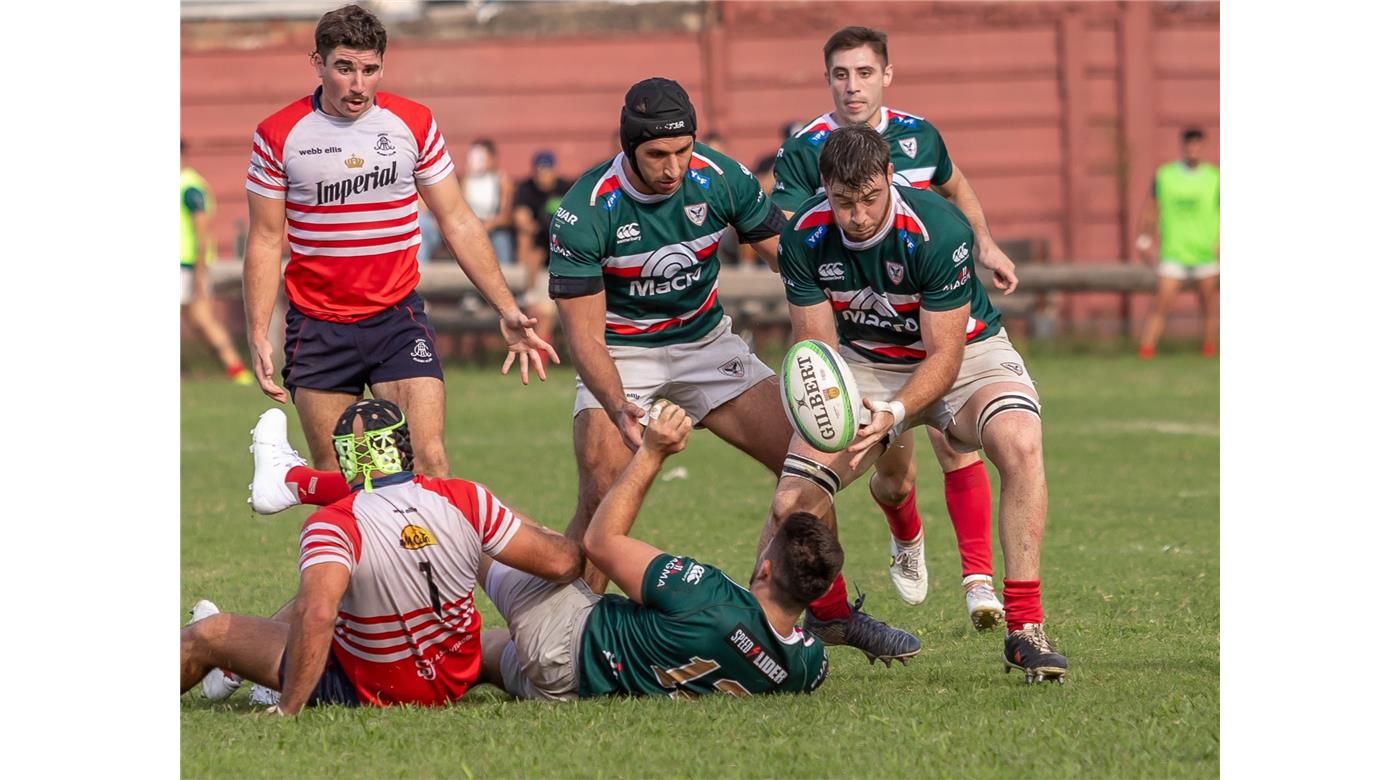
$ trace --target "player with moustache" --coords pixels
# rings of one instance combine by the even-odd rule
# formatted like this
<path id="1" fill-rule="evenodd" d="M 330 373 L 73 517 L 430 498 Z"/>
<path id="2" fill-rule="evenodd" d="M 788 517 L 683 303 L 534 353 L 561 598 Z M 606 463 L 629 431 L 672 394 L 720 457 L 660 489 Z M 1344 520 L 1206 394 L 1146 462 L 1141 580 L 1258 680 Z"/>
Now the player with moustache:
<path id="1" fill-rule="evenodd" d="M 280 109 L 257 125 L 246 183 L 251 224 L 244 267 L 244 296 L 254 374 L 263 392 L 280 403 L 293 399 L 315 467 L 290 462 L 289 485 L 253 483 L 250 502 L 258 513 L 276 513 L 322 490 L 315 503 L 333 502 L 348 491 L 336 472 L 330 432 L 343 408 L 367 390 L 402 407 L 418 436 L 420 467 L 424 474 L 442 477 L 449 469 L 443 438 L 446 397 L 434 331 L 415 288 L 420 278 L 417 251 L 421 242 L 416 205 L 421 195 L 464 273 L 498 313 L 509 352 L 502 373 L 519 357 L 522 383 L 527 381 L 529 364 L 544 378 L 543 354 L 558 362 L 552 348 L 532 332 L 534 321 L 520 312 L 500 270 L 481 222 L 463 200 L 444 137 L 427 106 L 381 90 L 388 36 L 379 20 L 359 6 L 348 5 L 324 14 L 316 28 L 311 64 L 320 83 L 315 92 Z M 288 305 L 282 388 L 274 380 L 269 324 L 278 290 L 284 238 L 292 251 L 284 274 Z M 258 443 L 277 439 L 280 431 L 253 429 L 255 458 L 268 449 Z"/>
<path id="2" fill-rule="evenodd" d="M 884 92 L 895 76 L 884 31 L 853 26 L 836 31 L 823 47 L 824 76 L 832 96 L 833 110 L 810 121 L 782 145 L 775 161 L 772 199 L 790 215 L 808 198 L 823 191 L 817 161 L 825 140 L 837 127 L 870 126 L 888 143 L 895 183 L 936 192 L 951 201 L 967 218 L 975 236 L 973 255 L 977 263 L 994 272 L 994 283 L 1007 294 L 1018 285 L 1014 266 L 991 236 L 981 204 L 967 177 L 951 160 L 942 135 L 928 119 L 884 105 Z M 944 475 L 944 496 L 960 555 L 964 603 L 973 624 L 980 631 L 990 630 L 1004 619 L 1004 610 L 994 591 L 991 534 L 992 492 L 984 464 L 976 452 L 966 452 L 950 446 L 938 429 L 926 429 Z M 915 461 L 912 434 L 906 433 L 877 460 L 869 485 L 871 495 L 885 516 L 891 533 L 889 573 L 898 594 L 908 604 L 920 604 L 928 591 L 923 522 L 917 510 Z"/>
<path id="3" fill-rule="evenodd" d="M 915 425 L 936 427 L 958 452 L 984 450 L 1001 475 L 1000 532 L 1006 576 L 1003 593 L 1006 611 L 1005 666 L 1024 670 L 1028 682 L 1065 677 L 1068 662 L 1046 639 L 1040 589 L 1040 552 L 1047 512 L 1047 492 L 1042 452 L 1040 403 L 1023 359 L 1012 346 L 970 263 L 976 236 L 966 217 L 939 194 L 895 184 L 887 142 L 874 128 L 860 125 L 835 129 L 825 141 L 818 163 L 825 192 L 802 203 L 780 239 L 779 262 L 796 340 L 814 339 L 836 348 L 848 364 L 870 417 L 846 450 L 825 454 L 794 433 L 763 539 L 793 512 L 823 513 L 834 503 L 836 493 L 870 468 L 889 447 Z M 829 643 L 846 629 L 843 624 L 809 616 L 805 626 Z"/>
<path id="4" fill-rule="evenodd" d="M 573 430 L 580 494 L 567 534 L 581 540 L 593 514 L 640 444 L 646 408 L 662 396 L 682 407 L 693 420 L 777 474 L 781 469 L 791 431 L 784 419 L 776 377 L 735 333 L 717 298 L 719 262 L 715 251 L 730 226 L 742 242 L 751 243 L 772 267 L 784 217 L 744 166 L 697 141 L 696 113 L 686 92 L 676 81 L 652 77 L 630 87 L 620 117 L 621 152 L 581 175 L 556 211 L 550 229 L 550 285 L 578 374 Z M 838 575 L 829 594 L 814 607 L 825 617 L 853 625 L 848 634 L 868 654 L 884 659 L 918 652 L 918 638 L 880 622 L 847 603 L 845 580 Z M 585 579 L 601 594 L 608 577 L 592 566 Z"/>

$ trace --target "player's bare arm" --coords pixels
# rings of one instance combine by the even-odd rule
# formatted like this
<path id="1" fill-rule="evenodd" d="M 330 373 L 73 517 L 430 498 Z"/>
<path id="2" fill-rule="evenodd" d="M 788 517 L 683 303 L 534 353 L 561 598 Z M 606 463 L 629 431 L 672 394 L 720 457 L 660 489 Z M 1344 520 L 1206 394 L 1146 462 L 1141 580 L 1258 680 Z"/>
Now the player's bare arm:
<path id="1" fill-rule="evenodd" d="M 558 365 L 559 359 L 553 347 L 538 336 L 532 329 L 536 321 L 521 312 L 502 274 L 484 226 L 464 199 L 459 186 L 450 177 L 431 185 L 419 186 L 419 193 L 438 222 L 445 242 L 452 251 L 459 265 L 476 288 L 500 316 L 502 334 L 507 342 L 508 354 L 501 373 L 505 374 L 519 357 L 522 384 L 528 384 L 529 369 L 532 365 L 541 381 L 546 377 L 542 352 Z"/>
<path id="2" fill-rule="evenodd" d="M 302 572 L 300 588 L 294 602 L 285 655 L 285 678 L 280 701 L 275 710 L 281 714 L 294 716 L 303 708 L 324 672 L 339 604 L 349 584 L 350 570 L 337 563 L 321 563 L 309 567 Z"/>
<path id="3" fill-rule="evenodd" d="M 1155 244 L 1154 237 L 1157 229 L 1158 213 L 1157 202 L 1155 194 L 1149 194 L 1141 212 L 1135 245 L 1137 259 L 1150 263 L 1155 260 L 1153 249 Z"/>
<path id="4" fill-rule="evenodd" d="M 268 338 L 268 332 L 280 282 L 283 239 L 286 229 L 285 201 L 248 193 L 250 223 L 243 270 L 243 293 L 249 345 L 253 364 L 253 371 L 261 389 L 267 396 L 280 403 L 286 403 L 289 394 L 274 379 L 273 347 Z"/>
<path id="5" fill-rule="evenodd" d="M 585 562 L 583 551 L 579 543 L 532 521 L 517 512 L 516 516 L 521 522 L 521 526 L 508 544 L 493 556 L 498 561 L 514 568 L 554 582 L 568 582 L 582 576 Z"/>
<path id="6" fill-rule="evenodd" d="M 624 442 L 634 452 L 642 442 L 642 428 L 638 421 L 646 414 L 645 410 L 627 400 L 619 373 L 607 348 L 605 339 L 606 293 L 601 291 L 591 295 L 556 300 L 574 364 L 585 386 L 592 392 L 621 433 Z"/>
<path id="7" fill-rule="evenodd" d="M 208 211 L 199 211 L 192 214 L 192 219 L 196 241 L 195 263 L 193 267 L 194 287 L 192 294 L 192 301 L 202 301 L 210 296 L 207 286 L 207 260 L 213 244 L 212 226 Z"/>
<path id="8" fill-rule="evenodd" d="M 1009 259 L 992 238 L 982 206 L 970 182 L 954 162 L 949 179 L 941 185 L 933 184 L 933 188 L 957 206 L 967 218 L 974 232 L 974 257 L 978 264 L 993 272 L 995 286 L 1006 294 L 1014 292 L 1018 284 L 1014 263 Z"/>
<path id="9" fill-rule="evenodd" d="M 878 405 L 865 398 L 864 404 L 872 413 L 870 422 L 858 430 L 856 439 L 846 450 L 852 453 L 865 453 L 908 414 L 917 414 L 939 399 L 951 388 L 962 364 L 965 342 L 966 325 L 970 311 L 970 304 L 965 304 L 955 309 L 939 312 L 920 310 L 921 340 L 927 354 L 891 403 Z M 853 465 L 858 464 L 862 457 L 857 457 Z"/>
<path id="10" fill-rule="evenodd" d="M 583 545 L 589 560 L 621 589 L 634 602 L 641 603 L 643 577 L 648 566 L 662 551 L 647 543 L 628 536 L 648 489 L 668 456 L 684 449 L 693 424 L 684 409 L 674 404 L 665 404 L 658 415 L 648 426 L 641 443 L 625 470 L 609 491 L 595 512 L 584 536 Z"/>
<path id="11" fill-rule="evenodd" d="M 794 342 L 806 340 L 818 340 L 834 348 L 838 346 L 833 310 L 829 301 L 807 306 L 788 304 Z"/>

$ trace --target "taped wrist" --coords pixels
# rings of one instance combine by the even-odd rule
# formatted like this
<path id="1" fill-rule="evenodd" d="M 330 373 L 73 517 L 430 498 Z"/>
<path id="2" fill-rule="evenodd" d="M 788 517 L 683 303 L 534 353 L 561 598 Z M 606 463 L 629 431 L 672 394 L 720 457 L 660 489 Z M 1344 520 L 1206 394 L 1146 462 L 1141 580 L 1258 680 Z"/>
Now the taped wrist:
<path id="1" fill-rule="evenodd" d="M 897 429 L 904 421 L 906 417 L 906 410 L 902 401 L 896 400 L 891 402 L 876 401 L 872 401 L 873 412 L 886 412 L 891 414 L 893 418 L 891 429 Z"/>

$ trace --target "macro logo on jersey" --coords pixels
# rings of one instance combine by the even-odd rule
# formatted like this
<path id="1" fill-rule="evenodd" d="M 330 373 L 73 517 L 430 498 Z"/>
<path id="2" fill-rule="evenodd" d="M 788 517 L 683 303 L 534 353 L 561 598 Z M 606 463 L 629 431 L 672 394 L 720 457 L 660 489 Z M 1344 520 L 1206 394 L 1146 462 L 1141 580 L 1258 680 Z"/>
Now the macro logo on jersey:
<path id="1" fill-rule="evenodd" d="M 400 546 L 407 550 L 417 550 L 428 546 L 437 544 L 437 540 L 429 530 L 421 526 L 411 524 L 404 527 L 400 534 Z"/>
<path id="2" fill-rule="evenodd" d="M 838 319 L 857 324 L 880 328 L 897 333 L 919 333 L 918 311 L 920 299 L 919 295 L 896 294 L 881 292 L 866 287 L 861 289 L 845 291 L 828 290 L 827 292 Z"/>
<path id="3" fill-rule="evenodd" d="M 780 685 L 790 676 L 790 672 L 780 661 L 769 654 L 754 638 L 754 632 L 741 622 L 729 634 L 727 640 L 741 655 L 746 661 L 775 685 Z"/>

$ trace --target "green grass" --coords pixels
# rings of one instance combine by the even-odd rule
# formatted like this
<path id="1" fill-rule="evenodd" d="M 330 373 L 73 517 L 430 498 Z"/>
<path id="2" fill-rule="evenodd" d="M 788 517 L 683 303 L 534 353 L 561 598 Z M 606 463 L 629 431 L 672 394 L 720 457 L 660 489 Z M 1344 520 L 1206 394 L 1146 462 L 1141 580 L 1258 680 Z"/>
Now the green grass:
<path id="1" fill-rule="evenodd" d="M 182 772 L 188 776 L 511 777 L 924 777 L 1208 777 L 1219 772 L 1219 511 L 1218 364 L 1190 355 L 1169 355 L 1148 364 L 1126 357 L 1055 353 L 1028 356 L 1045 402 L 1047 463 L 1051 508 L 1041 567 L 1048 633 L 1070 660 L 1069 684 L 1028 686 L 1000 669 L 1000 635 L 975 634 L 962 609 L 957 556 L 931 449 L 921 444 L 920 506 L 929 537 L 930 596 L 919 608 L 899 603 L 886 576 L 888 532 L 861 485 L 844 492 L 838 502 L 848 581 L 868 593 L 867 611 L 920 635 L 924 650 L 908 668 L 873 666 L 850 648 L 832 648 L 830 678 L 814 696 L 735 700 L 720 696 L 698 701 L 611 700 L 559 705 L 508 701 L 487 686 L 473 691 L 457 706 L 438 710 L 314 709 L 291 721 L 253 716 L 243 689 L 226 703 L 210 704 L 193 691 L 181 699 Z M 228 611 L 268 614 L 294 593 L 297 529 L 309 510 L 299 508 L 271 518 L 251 515 L 244 501 L 250 466 L 247 431 L 266 404 L 257 392 L 212 379 L 185 381 L 183 396 L 181 603 L 172 605 L 172 630 L 196 598 L 208 597 Z M 575 483 L 569 424 L 573 386 L 569 372 L 558 368 L 548 383 L 525 388 L 487 371 L 450 371 L 447 445 L 456 474 L 483 482 L 525 514 L 560 529 L 572 511 Z M 657 483 L 634 533 L 664 548 L 698 557 L 740 576 L 750 570 L 757 531 L 771 495 L 771 477 L 707 433 L 667 465 L 687 467 L 688 479 Z M 500 618 L 481 597 L 487 627 L 500 626 Z"/>

